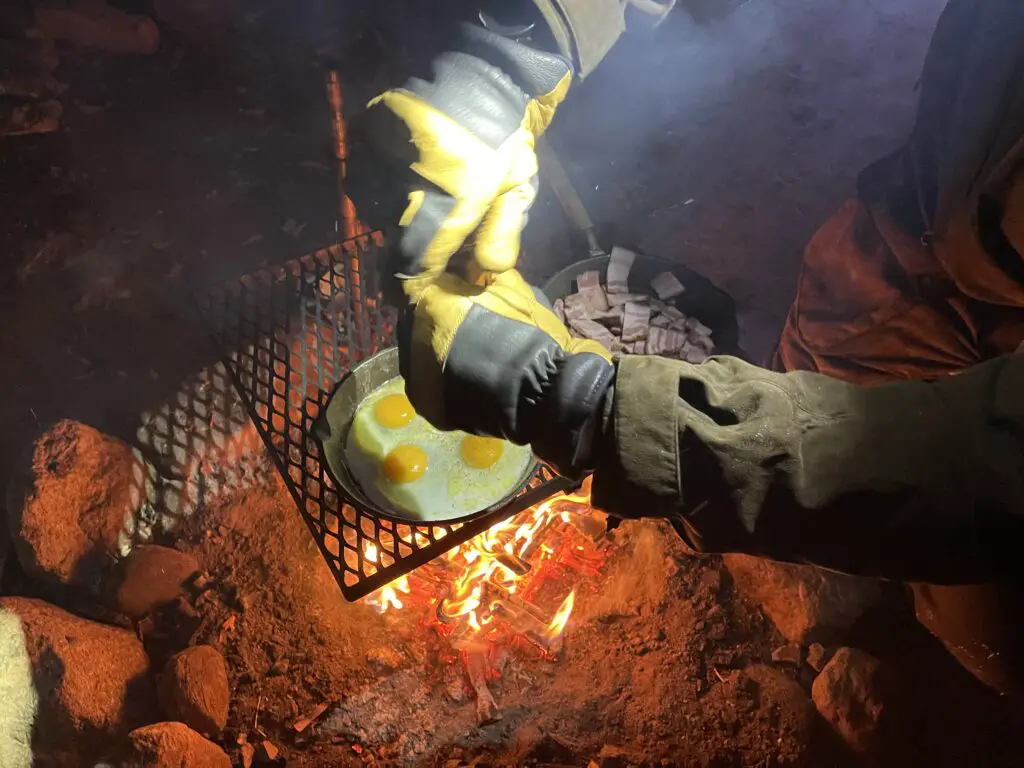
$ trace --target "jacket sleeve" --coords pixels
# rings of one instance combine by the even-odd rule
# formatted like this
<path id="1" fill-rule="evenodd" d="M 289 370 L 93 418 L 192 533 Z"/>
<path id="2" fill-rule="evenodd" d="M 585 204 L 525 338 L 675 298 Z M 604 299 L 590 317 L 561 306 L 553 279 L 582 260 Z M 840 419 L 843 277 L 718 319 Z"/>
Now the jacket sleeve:
<path id="1" fill-rule="evenodd" d="M 748 553 L 782 561 L 808 563 L 855 574 L 934 583 L 975 583 L 1019 572 L 1015 562 L 1024 538 L 1024 354 L 997 359 L 936 383 L 902 382 L 867 389 L 811 373 L 774 373 L 728 357 L 712 358 L 700 367 L 653 357 L 622 358 L 614 389 L 605 407 L 603 434 L 598 439 L 593 489 L 594 504 L 621 517 L 667 516 L 696 551 Z"/>
<path id="2" fill-rule="evenodd" d="M 630 28 L 638 26 L 654 27 L 663 20 L 675 5 L 676 0 L 532 0 L 543 18 L 559 51 L 573 63 L 575 72 L 582 79 L 591 73 L 606 55 L 627 28 L 627 13 L 631 18 Z"/>

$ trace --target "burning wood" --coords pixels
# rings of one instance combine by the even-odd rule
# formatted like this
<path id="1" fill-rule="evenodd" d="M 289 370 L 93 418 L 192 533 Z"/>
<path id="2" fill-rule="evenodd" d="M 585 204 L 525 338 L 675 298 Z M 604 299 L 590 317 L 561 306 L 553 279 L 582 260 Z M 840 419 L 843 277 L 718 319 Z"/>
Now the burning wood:
<path id="1" fill-rule="evenodd" d="M 566 579 L 595 575 L 605 559 L 603 525 L 589 505 L 589 487 L 585 484 L 579 493 L 557 496 L 498 524 L 482 534 L 369 596 L 366 601 L 381 613 L 397 612 L 413 604 L 433 606 L 433 625 L 454 651 L 458 651 L 477 701 L 479 722 L 490 722 L 497 718 L 497 706 L 488 687 L 488 651 L 517 638 L 525 639 L 546 657 L 557 657 L 576 599 L 576 589 L 566 587 Z M 364 557 L 374 563 L 379 555 L 375 544 L 364 545 Z"/>
<path id="2" fill-rule="evenodd" d="M 481 725 L 489 724 L 500 719 L 500 714 L 496 702 L 487 685 L 487 679 L 489 666 L 487 650 L 472 649 L 464 654 L 464 665 L 471 686 L 476 695 L 477 711 L 477 722 Z"/>

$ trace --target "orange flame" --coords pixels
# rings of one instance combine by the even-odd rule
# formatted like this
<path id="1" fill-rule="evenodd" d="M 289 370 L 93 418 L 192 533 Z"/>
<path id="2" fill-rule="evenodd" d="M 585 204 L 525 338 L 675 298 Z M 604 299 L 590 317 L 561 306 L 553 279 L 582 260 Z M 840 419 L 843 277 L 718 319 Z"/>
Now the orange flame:
<path id="1" fill-rule="evenodd" d="M 409 594 L 411 590 L 410 585 L 409 578 L 407 575 L 401 577 L 394 582 L 382 588 L 379 591 L 370 602 L 375 605 L 380 613 L 385 613 L 390 609 L 398 610 L 404 607 L 403 601 L 399 598 L 398 593 Z"/>
<path id="2" fill-rule="evenodd" d="M 437 602 L 437 617 L 457 631 L 462 639 L 487 635 L 503 623 L 533 639 L 548 650 L 556 648 L 572 614 L 576 596 L 575 588 L 563 600 L 549 621 L 531 601 L 546 574 L 563 572 L 567 565 L 579 572 L 589 572 L 580 563 L 592 568 L 593 560 L 587 561 L 581 544 L 572 515 L 590 513 L 590 483 L 585 483 L 578 493 L 559 495 L 495 525 L 426 566 L 434 585 L 448 583 L 448 594 Z M 370 595 L 367 601 L 381 613 L 403 608 L 407 602 L 398 595 L 410 595 L 410 578 L 406 576 Z M 364 558 L 377 565 L 379 552 L 373 543 L 364 544 Z M 422 534 L 415 532 L 417 542 Z M 499 615 L 499 605 L 505 606 Z"/>
<path id="3" fill-rule="evenodd" d="M 565 599 L 555 614 L 546 631 L 546 639 L 553 640 L 559 637 L 564 631 L 574 606 L 575 596 L 575 590 L 573 590 Z"/>

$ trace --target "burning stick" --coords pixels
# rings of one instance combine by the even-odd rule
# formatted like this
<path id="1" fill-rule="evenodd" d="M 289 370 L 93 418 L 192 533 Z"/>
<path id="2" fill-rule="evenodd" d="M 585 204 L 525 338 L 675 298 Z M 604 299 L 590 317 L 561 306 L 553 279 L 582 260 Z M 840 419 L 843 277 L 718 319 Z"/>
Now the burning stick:
<path id="1" fill-rule="evenodd" d="M 479 725 L 485 725 L 501 719 L 500 712 L 487 684 L 488 666 L 489 668 L 487 648 L 482 650 L 477 647 L 464 652 L 463 661 L 470 684 L 476 694 L 477 714 L 477 721 Z"/>
<path id="2" fill-rule="evenodd" d="M 561 650 L 564 629 L 574 606 L 575 591 L 571 592 L 555 613 L 550 622 L 546 622 L 537 612 L 536 608 L 517 595 L 505 590 L 500 590 L 504 593 L 502 597 L 492 602 L 490 608 L 493 614 L 500 617 L 514 629 L 536 645 L 547 654 L 554 656 Z"/>

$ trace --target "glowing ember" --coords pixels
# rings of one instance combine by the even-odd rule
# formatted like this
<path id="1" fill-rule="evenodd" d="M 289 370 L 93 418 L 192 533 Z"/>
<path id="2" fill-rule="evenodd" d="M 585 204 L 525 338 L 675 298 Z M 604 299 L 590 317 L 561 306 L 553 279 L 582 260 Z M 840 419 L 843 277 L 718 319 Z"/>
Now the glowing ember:
<path id="1" fill-rule="evenodd" d="M 434 607 L 438 630 L 446 636 L 454 649 L 464 649 L 484 639 L 497 640 L 501 633 L 524 637 L 550 655 L 557 652 L 574 607 L 579 577 L 596 575 L 605 558 L 602 519 L 589 506 L 589 482 L 577 494 L 557 496 L 498 524 L 448 553 L 370 595 L 366 601 L 382 613 L 415 603 Z M 366 562 L 377 564 L 380 554 L 376 546 L 367 542 L 363 552 Z M 416 530 L 406 540 L 415 536 L 418 543 L 422 535 Z"/>
<path id="2" fill-rule="evenodd" d="M 378 591 L 379 611 L 383 613 L 392 608 L 397 610 L 403 608 L 404 604 L 398 596 L 398 592 L 408 595 L 410 592 L 409 577 L 407 575 L 401 577 L 391 584 Z"/>

